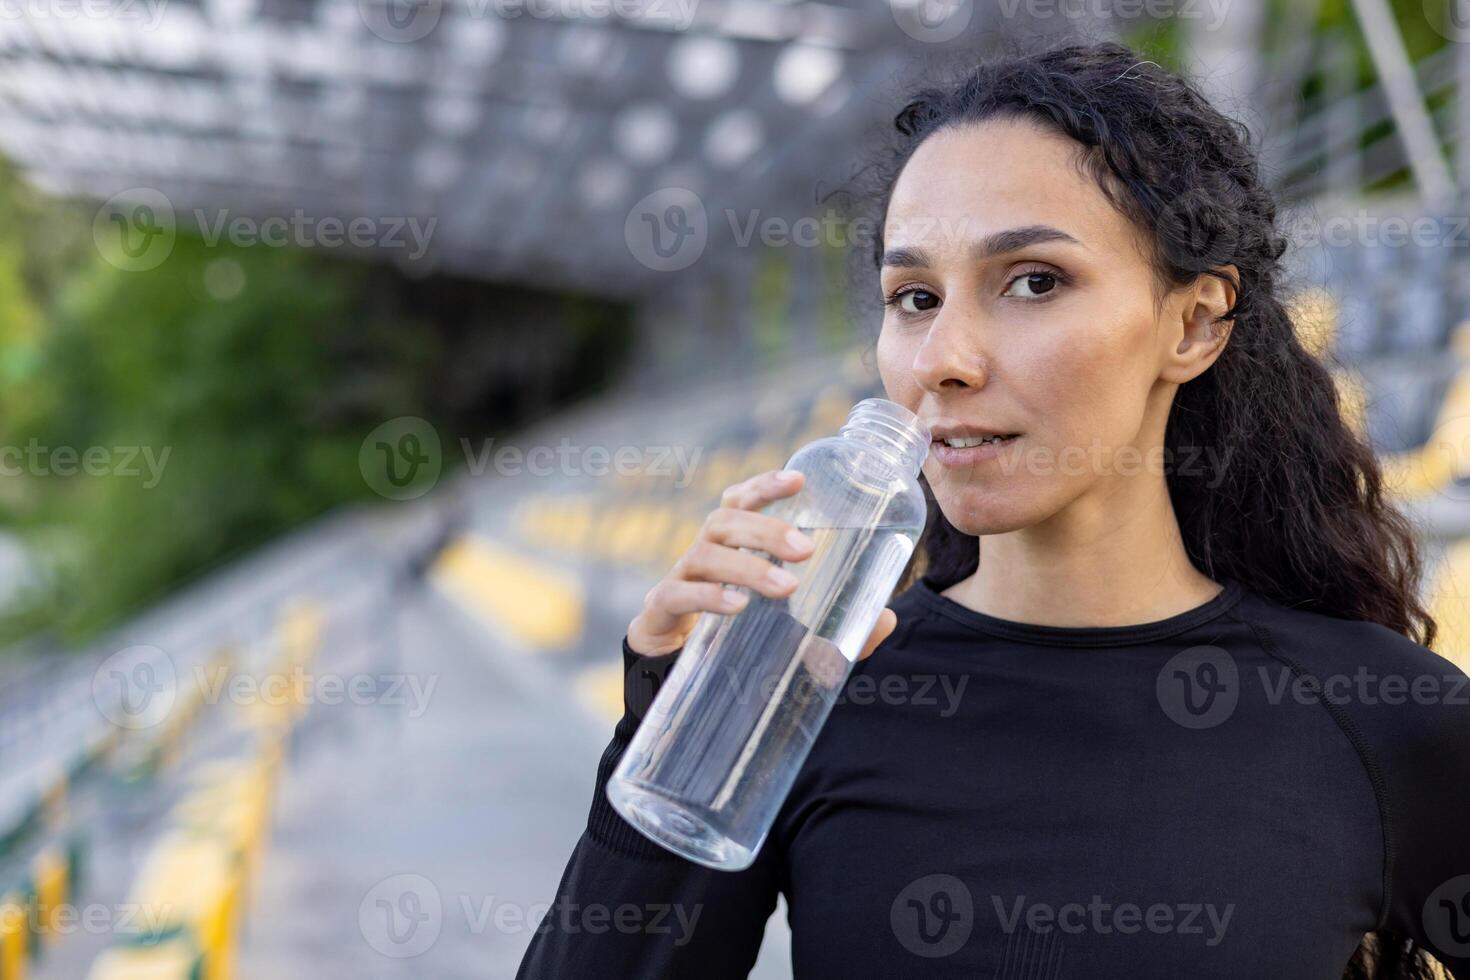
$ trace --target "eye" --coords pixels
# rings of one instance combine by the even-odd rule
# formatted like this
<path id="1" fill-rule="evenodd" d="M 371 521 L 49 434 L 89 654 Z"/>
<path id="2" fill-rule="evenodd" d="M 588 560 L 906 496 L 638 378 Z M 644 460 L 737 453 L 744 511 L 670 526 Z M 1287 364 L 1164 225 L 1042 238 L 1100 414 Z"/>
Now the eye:
<path id="1" fill-rule="evenodd" d="M 898 291 L 889 297 L 889 305 L 895 305 L 906 314 L 916 314 L 929 311 L 939 306 L 939 296 L 925 289 L 914 287 L 909 287 Z"/>
<path id="2" fill-rule="evenodd" d="M 1008 296 L 1028 299 L 1037 298 L 1054 290 L 1060 281 L 1060 277 L 1053 273 L 1037 271 L 1021 275 L 1012 280 L 1003 295 Z"/>

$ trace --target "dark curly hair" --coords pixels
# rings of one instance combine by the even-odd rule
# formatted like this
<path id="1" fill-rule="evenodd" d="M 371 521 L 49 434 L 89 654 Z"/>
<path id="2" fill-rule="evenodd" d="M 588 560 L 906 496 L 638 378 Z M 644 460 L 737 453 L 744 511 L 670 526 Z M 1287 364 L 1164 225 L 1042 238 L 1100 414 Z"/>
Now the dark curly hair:
<path id="1" fill-rule="evenodd" d="M 1248 130 L 1213 107 L 1188 80 L 1115 43 L 1075 44 L 1002 57 L 969 69 L 953 84 L 921 89 L 896 116 L 897 141 L 866 171 L 878 219 L 885 213 L 893 182 L 918 145 L 937 130 L 1005 118 L 1035 121 L 1080 143 L 1082 164 L 1118 210 L 1146 234 L 1161 294 L 1207 274 L 1234 284 L 1237 303 L 1220 318 L 1230 324 L 1229 341 L 1210 369 L 1178 389 L 1164 435 L 1167 458 L 1180 459 L 1185 447 L 1216 447 L 1224 471 L 1200 473 L 1174 467 L 1166 478 L 1189 557 L 1203 573 L 1218 580 L 1235 579 L 1273 601 L 1337 617 L 1379 623 L 1428 646 L 1436 625 L 1417 595 L 1422 565 L 1410 523 L 1386 499 L 1381 470 L 1368 444 L 1346 424 L 1332 376 L 1299 340 L 1277 288 L 1286 241 L 1277 229 L 1277 205 L 1263 179 Z M 939 584 L 955 583 L 977 570 L 979 544 L 947 522 L 926 482 L 930 519 L 900 589 L 922 574 Z M 1405 937 L 1376 933 L 1367 936 L 1347 967 L 1347 980 L 1434 977 L 1437 963 Z M 881 232 L 872 249 L 875 264 L 884 252 Z M 1231 264 L 1238 270 L 1238 282 L 1220 268 Z"/>

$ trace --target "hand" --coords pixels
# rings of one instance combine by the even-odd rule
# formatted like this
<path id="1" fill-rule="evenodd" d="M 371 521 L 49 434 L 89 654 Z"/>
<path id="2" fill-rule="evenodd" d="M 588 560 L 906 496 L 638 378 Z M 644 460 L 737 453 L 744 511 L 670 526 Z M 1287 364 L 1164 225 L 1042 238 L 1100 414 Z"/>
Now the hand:
<path id="1" fill-rule="evenodd" d="M 787 521 L 757 512 L 771 502 L 798 492 L 805 482 L 801 472 L 771 470 L 725 488 L 718 508 L 708 515 L 694 541 L 663 578 L 645 595 L 643 608 L 630 623 L 627 631 L 629 648 L 647 657 L 672 653 L 683 647 L 701 612 L 728 614 L 742 610 L 749 597 L 729 586 L 747 586 L 769 599 L 781 599 L 796 591 L 798 580 L 766 558 L 738 549 L 751 548 L 771 554 L 786 562 L 800 562 L 810 557 L 816 545 Z M 893 631 L 898 621 L 893 609 L 884 608 L 858 659 L 868 657 Z"/>

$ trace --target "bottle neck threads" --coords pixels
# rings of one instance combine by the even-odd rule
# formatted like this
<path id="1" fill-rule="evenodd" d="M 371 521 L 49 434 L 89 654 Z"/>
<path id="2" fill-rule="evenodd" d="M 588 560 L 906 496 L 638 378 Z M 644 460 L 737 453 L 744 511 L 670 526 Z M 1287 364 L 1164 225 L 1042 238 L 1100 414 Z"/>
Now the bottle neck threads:
<path id="1" fill-rule="evenodd" d="M 856 403 L 850 412 L 847 421 L 839 430 L 840 436 L 858 441 L 877 450 L 907 472 L 917 476 L 930 449 L 931 436 L 928 426 L 916 415 L 897 403 L 881 398 L 868 398 Z"/>

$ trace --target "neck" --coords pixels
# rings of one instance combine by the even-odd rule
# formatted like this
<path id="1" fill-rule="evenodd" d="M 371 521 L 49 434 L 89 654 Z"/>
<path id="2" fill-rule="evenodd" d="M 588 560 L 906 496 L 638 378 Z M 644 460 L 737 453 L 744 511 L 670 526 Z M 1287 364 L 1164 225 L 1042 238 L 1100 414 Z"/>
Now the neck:
<path id="1" fill-rule="evenodd" d="M 1011 532 L 980 536 L 980 564 L 975 574 L 944 591 L 947 596 L 975 610 L 1011 621 L 1060 626 L 1123 626 L 1165 619 L 1201 605 L 1220 592 L 1220 586 L 1198 571 L 1189 560 L 1162 473 L 1102 479 L 1079 498 L 1044 521 Z"/>

